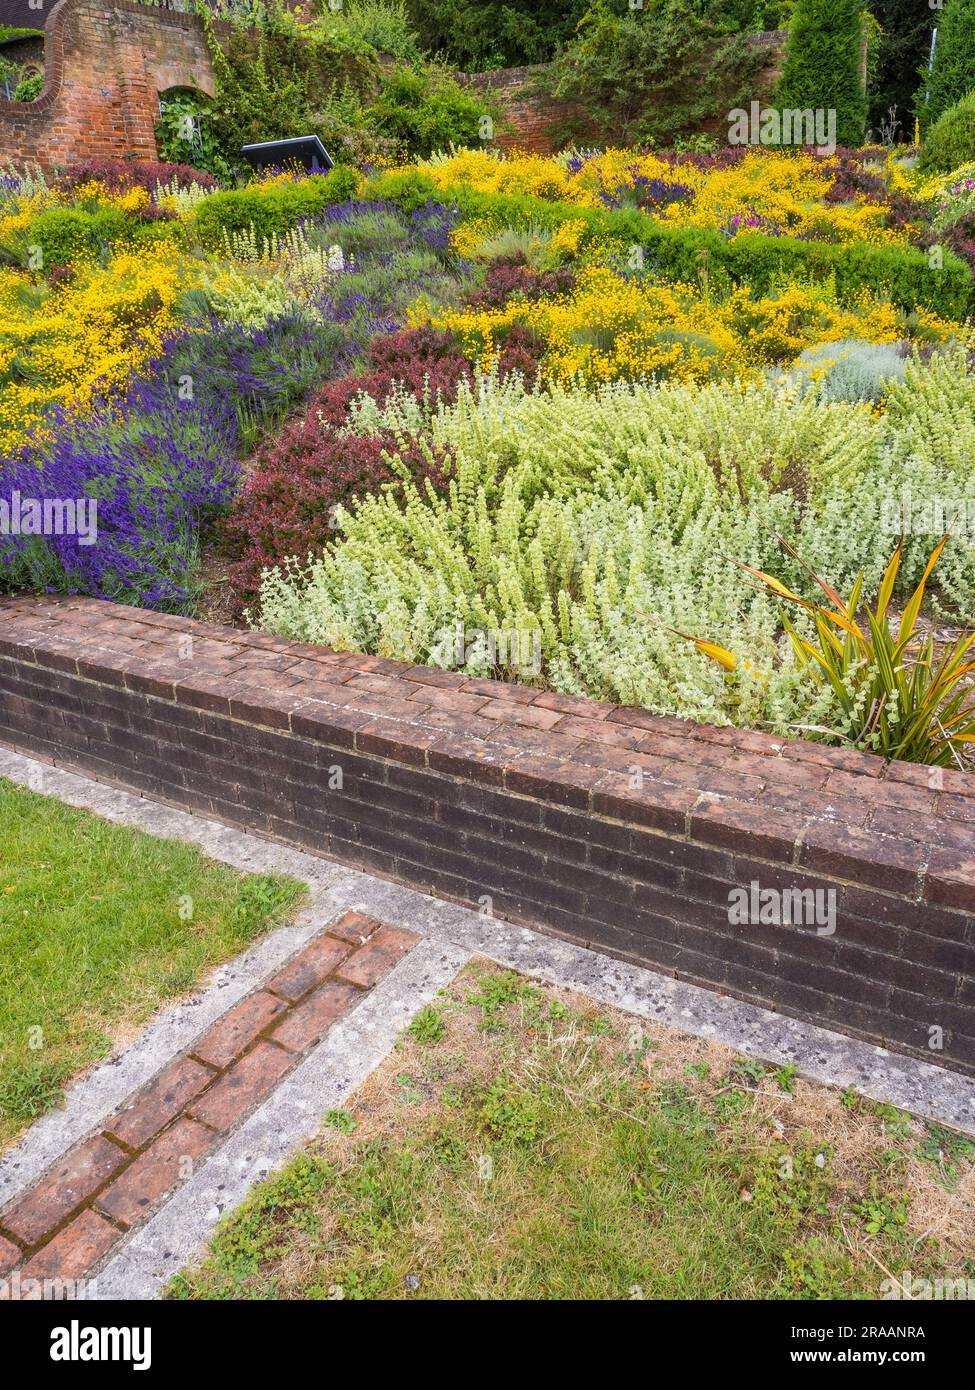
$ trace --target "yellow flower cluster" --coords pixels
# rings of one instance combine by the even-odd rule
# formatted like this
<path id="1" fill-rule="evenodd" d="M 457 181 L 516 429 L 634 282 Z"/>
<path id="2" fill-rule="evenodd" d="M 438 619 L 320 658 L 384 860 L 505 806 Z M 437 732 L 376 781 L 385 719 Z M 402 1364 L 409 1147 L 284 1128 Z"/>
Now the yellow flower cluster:
<path id="1" fill-rule="evenodd" d="M 547 347 L 542 369 L 549 377 L 563 381 L 579 377 L 591 384 L 656 374 L 690 382 L 726 378 L 754 379 L 774 363 L 791 363 L 810 345 L 853 337 L 877 343 L 899 341 L 905 329 L 893 305 L 864 293 L 848 306 L 839 306 L 829 288 L 789 284 L 773 295 L 758 298 L 744 286 L 718 301 L 691 284 L 657 284 L 623 278 L 609 267 L 595 266 L 583 271 L 572 293 L 531 302 L 515 301 L 500 309 L 459 310 L 432 317 L 431 321 L 455 333 L 468 355 L 490 367 L 509 329 L 518 324 L 538 333 Z M 920 311 L 921 328 L 931 337 L 945 338 L 959 327 Z"/>
<path id="2" fill-rule="evenodd" d="M 63 201 L 62 195 L 56 191 L 44 188 L 10 202 L 7 210 L 0 218 L 0 245 L 6 243 L 8 239 L 27 230 L 35 218 L 43 212 L 61 205 Z"/>
<path id="3" fill-rule="evenodd" d="M 975 185 L 975 163 L 968 163 L 957 168 L 947 175 L 939 173 L 921 181 L 912 190 L 915 197 L 922 201 L 936 206 L 948 202 L 962 194 L 971 195 L 971 187 Z"/>
<path id="4" fill-rule="evenodd" d="M 875 244 L 908 244 L 906 231 L 885 227 L 886 207 L 858 195 L 850 202 L 833 204 L 823 201 L 834 180 L 839 161 L 802 152 L 751 151 L 738 164 L 703 171 L 690 163 L 676 166 L 659 156 L 614 148 L 582 160 L 520 153 L 508 155 L 482 150 L 463 149 L 448 156 L 437 156 L 419 166 L 444 194 L 461 183 L 483 192 L 527 195 L 582 207 L 605 206 L 605 197 L 616 198 L 628 190 L 647 192 L 647 181 L 687 187 L 691 193 L 672 202 L 663 197 L 656 208 L 651 201 L 645 210 L 671 224 L 720 230 L 730 237 L 756 230 L 836 242 L 860 241 Z M 900 184 L 907 180 L 902 170 L 892 176 Z"/>
<path id="5" fill-rule="evenodd" d="M 823 201 L 835 177 L 834 161 L 819 159 L 807 154 L 775 155 L 754 153 L 745 157 L 739 164 L 708 172 L 692 201 L 669 204 L 663 213 L 664 221 L 677 225 L 724 229 L 734 235 L 770 227 L 783 234 L 837 242 L 859 241 L 907 245 L 906 233 L 885 227 L 886 206 L 858 198 L 852 203 L 828 204 Z M 678 175 L 684 182 L 683 168 Z"/>
<path id="6" fill-rule="evenodd" d="M 419 166 L 442 192 L 465 183 L 478 191 L 505 194 L 525 194 L 548 201 L 560 201 L 595 207 L 599 200 L 557 161 L 538 154 L 516 152 L 506 156 L 483 149 L 462 149 L 447 156 L 436 156 Z"/>
<path id="7" fill-rule="evenodd" d="M 452 247 L 459 255 L 469 258 L 475 255 L 484 238 L 488 233 L 489 229 L 482 219 L 472 219 L 458 225 L 452 232 L 450 238 Z"/>
<path id="8" fill-rule="evenodd" d="M 100 392 L 123 387 L 129 376 L 158 351 L 165 336 L 175 325 L 173 307 L 178 293 L 199 281 L 199 265 L 166 248 L 144 247 L 137 254 L 122 252 L 107 267 L 80 265 L 73 280 L 55 288 L 35 284 L 27 273 L 8 271 L 0 279 L 0 456 L 23 443 L 38 424 L 46 407 L 57 404 L 88 408 Z"/>

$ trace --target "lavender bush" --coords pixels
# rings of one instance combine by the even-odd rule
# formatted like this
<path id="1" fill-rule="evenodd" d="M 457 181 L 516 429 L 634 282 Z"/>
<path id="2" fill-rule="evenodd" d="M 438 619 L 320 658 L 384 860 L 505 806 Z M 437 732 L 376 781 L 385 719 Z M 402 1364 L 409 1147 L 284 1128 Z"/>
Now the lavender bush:
<path id="1" fill-rule="evenodd" d="M 372 336 L 401 327 L 403 306 L 422 289 L 436 302 L 455 298 L 465 268 L 457 265 L 449 244 L 457 213 L 436 203 L 406 215 L 390 203 L 354 201 L 332 208 L 304 227 L 311 245 L 343 248 L 344 266 L 302 310 L 284 314 L 253 330 L 214 316 L 196 291 L 180 305 L 185 327 L 171 338 L 160 357 L 117 397 L 84 416 L 62 408 L 50 414 L 37 441 L 0 465 L 0 508 L 19 499 L 96 500 L 97 531 L 90 545 L 76 534 L 46 535 L 0 534 L 0 583 L 6 588 L 88 593 L 118 601 L 177 611 L 192 611 L 201 533 L 232 500 L 239 481 L 240 461 L 294 408 L 330 377 L 347 374 L 365 353 Z"/>
<path id="2" fill-rule="evenodd" d="M 76 534 L 0 535 L 0 574 L 9 587 L 89 593 L 116 601 L 180 611 L 190 608 L 200 528 L 231 500 L 238 480 L 236 424 L 232 407 L 211 395 L 187 400 L 172 386 L 162 363 L 154 374 L 133 382 L 124 398 L 80 418 L 61 408 L 47 419 L 48 441 L 23 450 L 0 469 L 0 500 L 13 507 L 18 499 L 96 500 L 97 510 L 90 544 Z"/>

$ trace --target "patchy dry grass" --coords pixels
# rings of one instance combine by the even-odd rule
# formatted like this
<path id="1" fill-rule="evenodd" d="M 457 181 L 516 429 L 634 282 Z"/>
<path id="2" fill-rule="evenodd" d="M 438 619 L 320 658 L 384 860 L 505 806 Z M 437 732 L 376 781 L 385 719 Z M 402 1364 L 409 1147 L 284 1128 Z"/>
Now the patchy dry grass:
<path id="1" fill-rule="evenodd" d="M 223 1224 L 201 1269 L 178 1277 L 170 1294 L 185 1298 L 469 1298 L 505 1299 L 734 1298 L 877 1298 L 891 1274 L 975 1278 L 975 1146 L 894 1110 L 737 1058 L 731 1050 L 609 1010 L 596 1011 L 584 997 L 534 984 L 483 961 L 475 963 L 415 1019 L 395 1050 L 342 1111 L 329 1113 L 320 1139 L 254 1192 L 238 1213 Z"/>

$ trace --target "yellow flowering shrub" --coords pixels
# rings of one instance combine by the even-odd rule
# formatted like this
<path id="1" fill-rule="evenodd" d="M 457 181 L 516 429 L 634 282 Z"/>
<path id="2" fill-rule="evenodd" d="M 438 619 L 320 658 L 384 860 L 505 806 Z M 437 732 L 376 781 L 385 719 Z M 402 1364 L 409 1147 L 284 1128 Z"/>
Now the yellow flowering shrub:
<path id="1" fill-rule="evenodd" d="M 10 202 L 0 218 L 0 245 L 4 245 L 12 238 L 27 231 L 34 219 L 43 212 L 62 205 L 63 197 L 57 191 L 41 187 L 29 195 Z"/>
<path id="2" fill-rule="evenodd" d="M 896 342 L 904 336 L 903 320 L 894 306 L 864 292 L 846 305 L 839 304 L 829 286 L 785 285 L 771 296 L 757 297 L 746 287 L 739 287 L 722 299 L 713 298 L 692 284 L 656 284 L 635 278 L 626 279 L 607 266 L 591 266 L 581 273 L 573 293 L 529 302 L 511 301 L 501 309 L 466 309 L 429 316 L 418 310 L 412 321 L 430 321 L 455 333 L 467 354 L 489 368 L 508 330 L 518 324 L 538 334 L 546 345 L 542 371 L 548 378 L 565 382 L 579 377 L 591 383 L 636 379 L 656 374 L 688 382 L 721 378 L 757 379 L 769 365 L 793 362 L 808 346 L 852 338 L 878 343 Z M 928 338 L 944 340 L 961 327 L 919 310 L 918 327 Z"/>
<path id="3" fill-rule="evenodd" d="M 836 242 L 908 245 L 907 231 L 884 226 L 888 208 L 859 195 L 844 204 L 823 201 L 837 174 L 838 158 L 819 158 L 805 152 L 752 151 L 736 164 L 702 171 L 691 163 L 676 166 L 658 155 L 616 148 L 587 157 L 563 155 L 549 158 L 540 155 L 464 149 L 426 161 L 418 166 L 445 195 L 460 183 L 487 193 L 522 194 L 583 207 L 605 206 L 606 198 L 615 199 L 629 191 L 650 196 L 647 210 L 671 225 L 717 229 L 730 237 L 755 230 Z M 688 195 L 671 201 L 663 197 L 656 211 L 653 204 L 654 182 L 664 187 L 685 186 Z M 898 166 L 890 176 L 900 192 L 908 177 Z"/>
<path id="4" fill-rule="evenodd" d="M 481 218 L 460 223 L 452 232 L 450 238 L 452 248 L 461 256 L 468 258 L 474 256 L 489 229 Z"/>
<path id="5" fill-rule="evenodd" d="M 439 155 L 418 165 L 441 191 L 447 192 L 458 184 L 466 184 L 482 192 L 506 194 L 524 194 L 550 201 L 561 201 L 588 206 L 598 206 L 598 198 L 555 160 L 538 154 L 517 152 L 506 155 L 484 149 L 464 149 L 446 155 Z"/>
<path id="6" fill-rule="evenodd" d="M 199 281 L 199 264 L 175 254 L 171 248 L 142 247 L 138 253 L 122 252 L 106 267 L 82 264 L 72 280 L 57 286 L 36 285 L 28 273 L 9 271 L 0 276 L 0 456 L 23 443 L 49 406 L 57 404 L 88 408 L 99 393 L 123 387 L 129 376 L 156 353 L 175 323 L 173 308 L 178 293 Z"/>
<path id="7" fill-rule="evenodd" d="M 835 161 L 799 153 L 781 156 L 757 153 L 748 155 L 738 164 L 708 172 L 692 201 L 671 204 L 662 212 L 665 222 L 724 230 L 734 235 L 754 229 L 772 228 L 782 233 L 838 242 L 856 241 L 907 245 L 906 233 L 885 227 L 886 206 L 859 198 L 851 204 L 826 204 L 823 200 L 835 177 Z"/>

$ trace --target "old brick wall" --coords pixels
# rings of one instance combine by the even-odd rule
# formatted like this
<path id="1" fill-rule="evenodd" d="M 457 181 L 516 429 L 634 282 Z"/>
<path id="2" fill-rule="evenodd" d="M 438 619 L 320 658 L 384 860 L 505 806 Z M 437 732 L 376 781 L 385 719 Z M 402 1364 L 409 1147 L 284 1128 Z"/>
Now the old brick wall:
<path id="1" fill-rule="evenodd" d="M 174 86 L 191 86 L 213 95 L 215 79 L 198 17 L 160 10 L 123 0 L 61 0 L 52 11 L 45 32 L 45 88 L 35 103 L 0 102 L 0 158 L 18 161 L 31 160 L 50 170 L 87 156 L 156 158 L 154 126 L 159 116 L 158 94 Z"/>
<path id="2" fill-rule="evenodd" d="M 543 80 L 550 70 L 547 65 L 520 67 L 479 74 L 467 74 L 463 79 L 467 85 L 481 92 L 491 91 L 500 101 L 504 116 L 511 128 L 507 133 L 498 135 L 497 144 L 504 149 L 521 149 L 543 154 L 553 153 L 559 146 L 557 127 L 560 122 L 579 123 L 594 142 L 597 137 L 595 128 L 587 125 L 584 111 L 574 103 L 556 101 L 532 90 L 532 84 Z"/>
<path id="3" fill-rule="evenodd" d="M 164 800 L 468 903 L 490 898 L 495 915 L 547 929 L 612 954 L 949 1066 L 975 1073 L 975 778 L 751 732 L 709 728 L 621 707 L 223 628 L 86 599 L 22 598 L 0 606 L 0 741 Z M 834 895 L 834 930 L 731 917 L 728 894 L 750 886 Z"/>
<path id="4" fill-rule="evenodd" d="M 512 129 L 499 137 L 497 143 L 504 149 L 521 149 L 543 154 L 553 153 L 560 147 L 559 128 L 562 123 L 571 121 L 579 130 L 572 143 L 585 144 L 587 140 L 597 144 L 605 143 L 579 106 L 573 103 L 555 101 L 536 88 L 550 71 L 549 65 L 536 65 L 465 75 L 462 80 L 479 91 L 492 90 L 500 99 L 504 114 Z M 750 36 L 749 42 L 765 54 L 765 62 L 755 82 L 755 99 L 769 100 L 780 72 L 787 35 L 785 31 L 770 31 Z M 704 125 L 707 130 L 721 139 L 727 124 L 722 115 Z"/>

